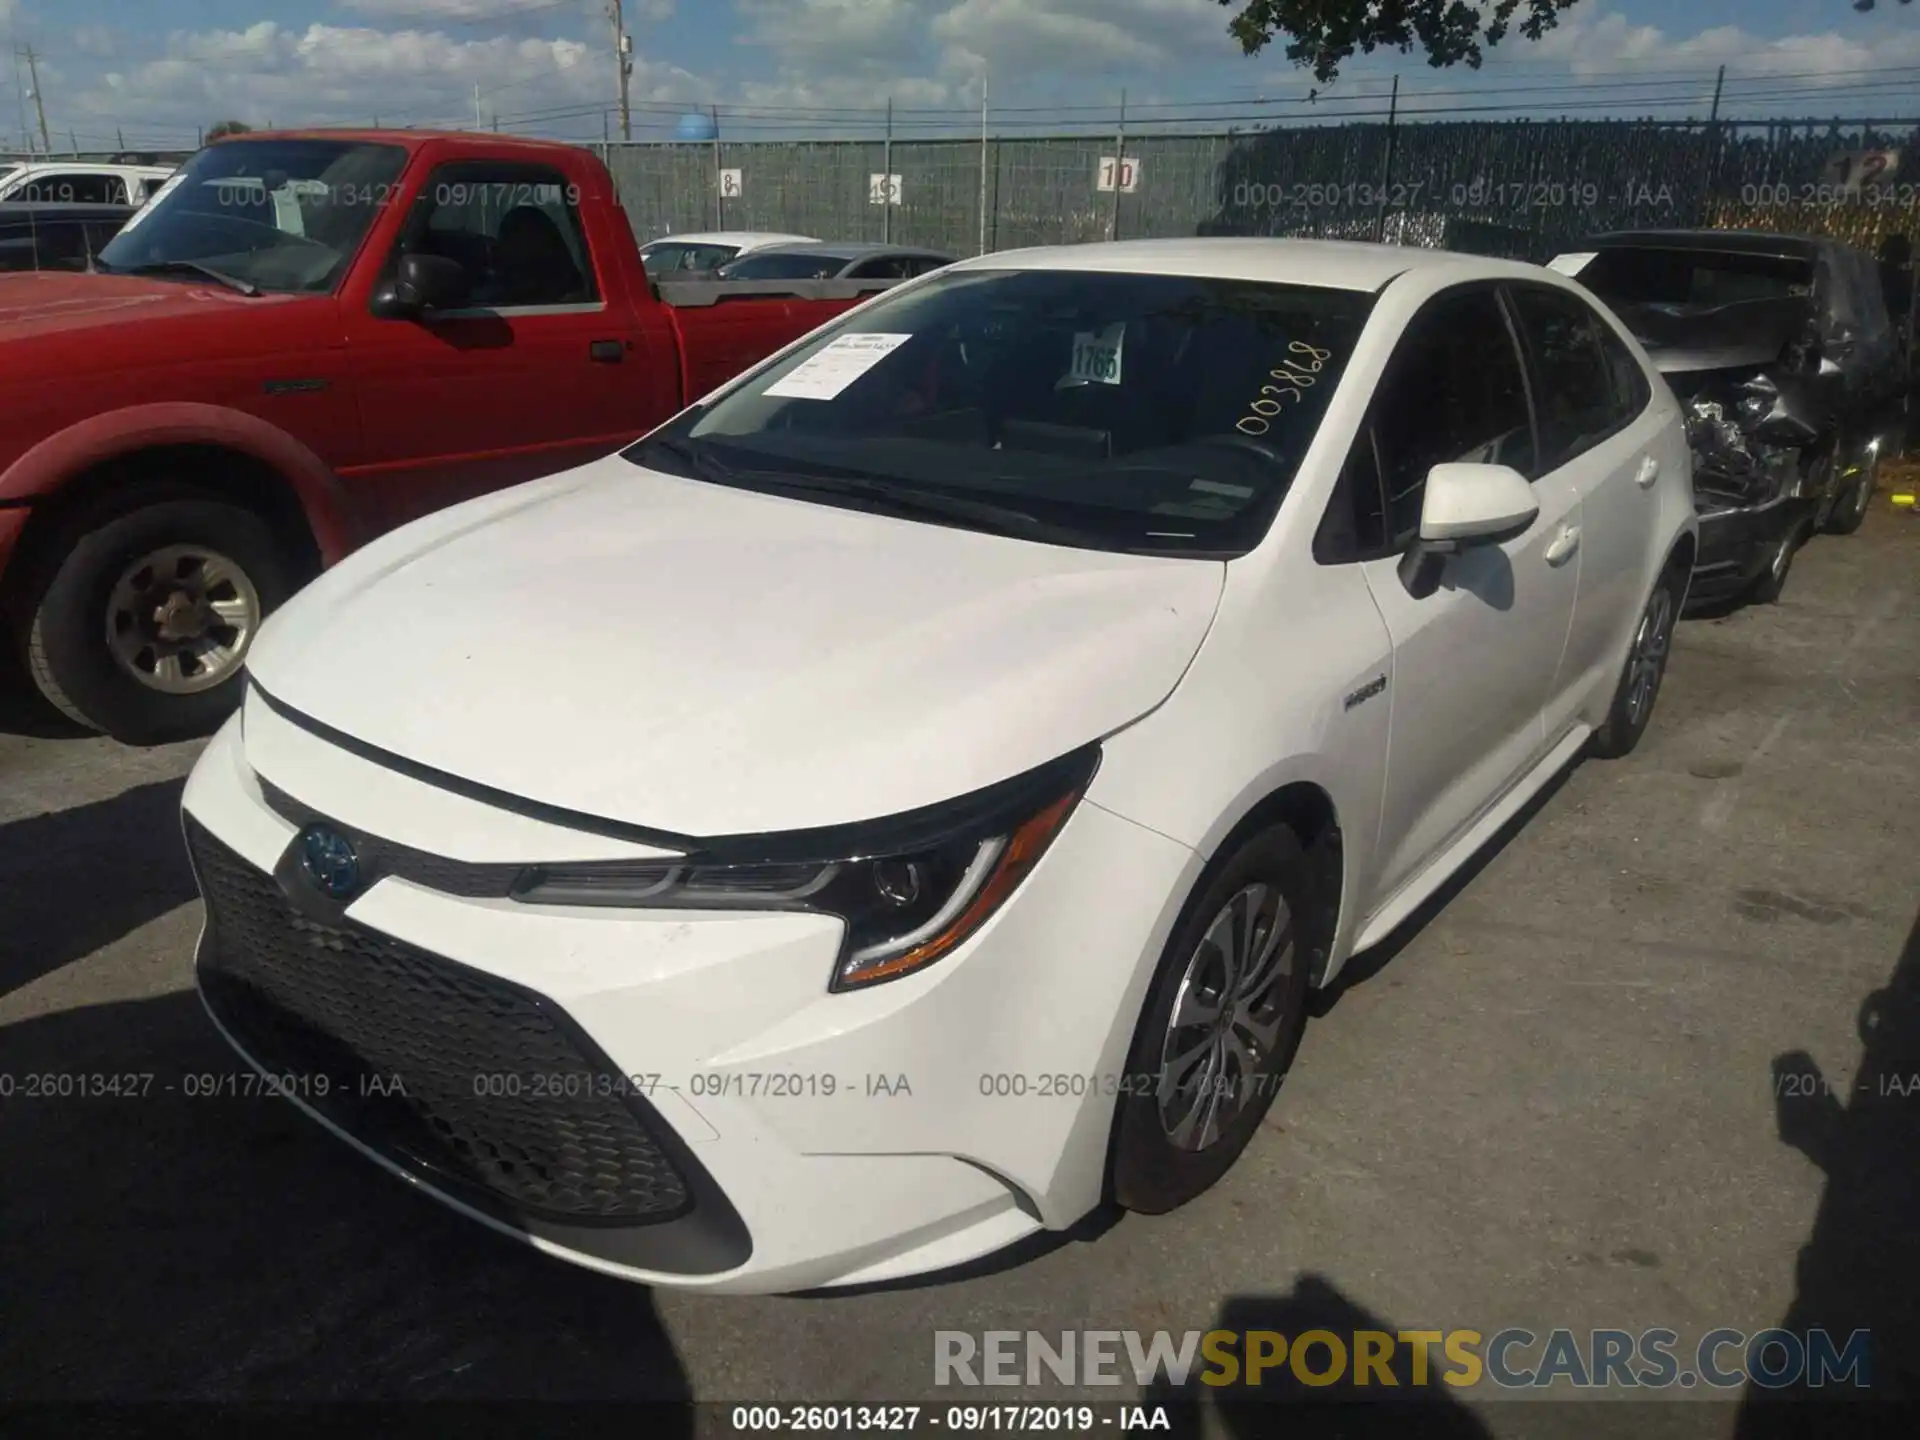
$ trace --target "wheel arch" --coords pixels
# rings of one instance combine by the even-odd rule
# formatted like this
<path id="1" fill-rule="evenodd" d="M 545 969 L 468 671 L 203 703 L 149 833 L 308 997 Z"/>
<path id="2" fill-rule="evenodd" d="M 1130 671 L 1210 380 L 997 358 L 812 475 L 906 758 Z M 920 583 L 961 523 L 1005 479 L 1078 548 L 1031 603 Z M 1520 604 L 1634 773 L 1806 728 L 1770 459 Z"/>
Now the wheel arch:
<path id="1" fill-rule="evenodd" d="M 196 404 L 161 404 L 95 416 L 41 441 L 0 474 L 0 497 L 28 501 L 29 515 L 6 570 L 11 590 L 41 557 L 40 550 L 80 515 L 144 484 L 169 481 L 252 510 L 268 522 L 296 565 L 309 576 L 346 555 L 364 538 L 362 527 L 337 476 L 302 442 L 256 417 L 221 407 Z"/>

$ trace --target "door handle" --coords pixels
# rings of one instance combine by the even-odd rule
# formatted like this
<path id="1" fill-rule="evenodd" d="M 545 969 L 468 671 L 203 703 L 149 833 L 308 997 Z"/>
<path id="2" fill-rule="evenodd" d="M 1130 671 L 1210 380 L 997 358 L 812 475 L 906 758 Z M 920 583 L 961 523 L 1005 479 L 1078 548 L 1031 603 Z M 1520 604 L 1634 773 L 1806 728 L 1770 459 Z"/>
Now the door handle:
<path id="1" fill-rule="evenodd" d="M 1545 551 L 1546 561 L 1552 565 L 1560 565 L 1575 554 L 1579 547 L 1581 531 L 1578 527 L 1564 526 Z"/>
<path id="2" fill-rule="evenodd" d="M 1650 489 L 1657 479 L 1660 469 L 1658 460 L 1651 456 L 1647 456 L 1641 463 L 1636 478 L 1636 482 L 1641 489 Z"/>
<path id="3" fill-rule="evenodd" d="M 597 340 L 590 343 L 589 354 L 592 361 L 600 363 L 619 363 L 623 360 L 625 347 L 621 340 Z"/>

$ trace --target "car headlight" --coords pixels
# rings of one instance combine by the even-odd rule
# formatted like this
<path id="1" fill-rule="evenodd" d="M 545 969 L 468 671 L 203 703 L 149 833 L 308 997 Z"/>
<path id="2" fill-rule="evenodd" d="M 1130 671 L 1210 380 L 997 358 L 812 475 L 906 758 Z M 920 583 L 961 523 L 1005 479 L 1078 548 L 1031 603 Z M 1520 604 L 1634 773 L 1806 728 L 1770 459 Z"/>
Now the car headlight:
<path id="1" fill-rule="evenodd" d="M 1098 768 L 1099 748 L 1091 747 L 957 801 L 870 824 L 712 842 L 685 856 L 646 862 L 608 862 L 530 866 L 514 889 L 513 898 L 529 904 L 713 910 L 796 910 L 835 915 L 845 923 L 845 935 L 829 988 L 840 992 L 899 978 L 937 962 L 978 930 L 1019 887 L 1064 826 Z"/>

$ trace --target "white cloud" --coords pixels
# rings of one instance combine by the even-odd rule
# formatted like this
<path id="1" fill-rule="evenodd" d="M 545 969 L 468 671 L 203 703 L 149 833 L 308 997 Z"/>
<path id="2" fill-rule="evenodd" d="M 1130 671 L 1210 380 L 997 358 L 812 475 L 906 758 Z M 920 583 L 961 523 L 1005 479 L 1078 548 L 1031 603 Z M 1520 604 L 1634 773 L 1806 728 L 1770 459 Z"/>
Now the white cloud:
<path id="1" fill-rule="evenodd" d="M 960 0 L 933 19 L 931 33 L 946 49 L 945 64 L 987 63 L 993 71 L 1019 73 L 1048 70 L 1093 72 L 1153 68 L 1176 61 L 1230 58 L 1238 53 L 1226 32 L 1227 12 L 1213 0 Z"/>
<path id="2" fill-rule="evenodd" d="M 254 123 L 300 124 L 381 121 L 422 125 L 471 125 L 475 85 L 481 89 L 481 110 L 512 125 L 516 117 L 571 107 L 590 112 L 569 122 L 583 132 L 597 126 L 597 106 L 614 104 L 615 74 L 607 49 L 575 39 L 504 35 L 457 38 L 440 31 L 313 24 L 299 29 L 264 20 L 244 29 L 172 34 L 161 56 L 93 77 L 75 98 L 78 108 L 92 119 L 76 126 L 97 131 L 104 120 L 144 134 L 162 127 L 187 131 L 228 115 Z M 706 95 L 708 86 L 684 70 L 636 56 L 632 93 L 636 100 L 677 101 Z"/>
<path id="3" fill-rule="evenodd" d="M 1860 72 L 1920 62 L 1920 33 L 1910 29 L 1837 31 L 1764 38 L 1732 25 L 1713 27 L 1679 39 L 1657 26 L 1632 23 L 1617 11 L 1575 9 L 1536 46 L 1520 46 L 1521 53 L 1564 63 L 1574 77 L 1617 76 L 1624 66 L 1639 70 L 1710 70 L 1725 63 L 1731 79 L 1791 75 L 1815 85 L 1862 78 Z"/>

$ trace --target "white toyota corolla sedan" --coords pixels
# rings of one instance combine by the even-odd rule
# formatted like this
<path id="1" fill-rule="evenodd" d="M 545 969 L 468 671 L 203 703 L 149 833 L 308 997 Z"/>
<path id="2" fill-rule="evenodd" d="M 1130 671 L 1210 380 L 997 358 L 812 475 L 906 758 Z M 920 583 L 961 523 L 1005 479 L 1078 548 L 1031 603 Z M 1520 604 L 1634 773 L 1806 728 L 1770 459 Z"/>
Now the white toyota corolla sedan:
<path id="1" fill-rule="evenodd" d="M 1362 244 L 1206 239 L 991 254 L 892 290 L 793 346 L 619 455 L 434 515 L 377 541 L 309 587 L 267 624 L 250 658 L 251 690 L 192 773 L 183 822 L 208 913 L 197 968 L 206 1008 L 244 1058 L 335 1134 L 446 1204 L 574 1263 L 658 1285 L 753 1293 L 869 1283 L 945 1268 L 1081 1219 L 1104 1202 L 1165 1213 L 1209 1188 L 1248 1143 L 1294 1058 L 1312 990 L 1398 926 L 1559 770 L 1584 751 L 1621 755 L 1649 724 L 1697 542 L 1680 412 L 1631 336 L 1572 281 L 1523 264 Z"/>

